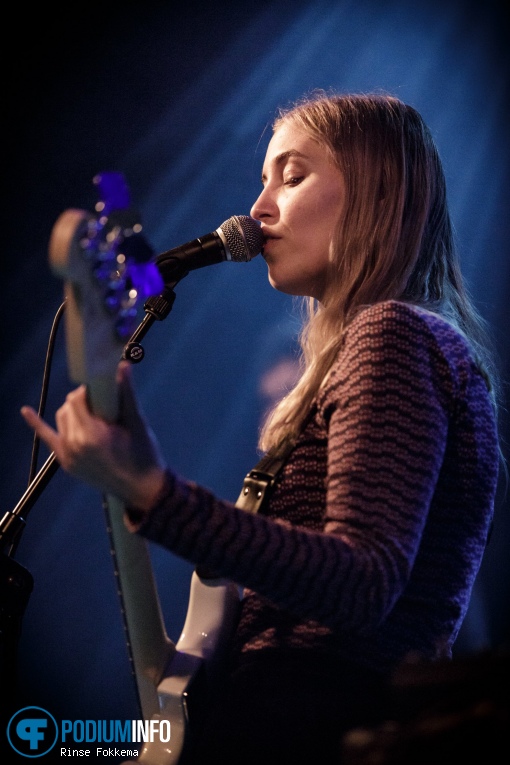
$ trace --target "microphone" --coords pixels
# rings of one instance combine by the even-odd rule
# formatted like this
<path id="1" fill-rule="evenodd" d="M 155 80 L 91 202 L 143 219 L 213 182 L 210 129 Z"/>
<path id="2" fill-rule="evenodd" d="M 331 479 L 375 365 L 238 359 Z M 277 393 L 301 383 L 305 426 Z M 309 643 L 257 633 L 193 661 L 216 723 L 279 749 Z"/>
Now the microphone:
<path id="1" fill-rule="evenodd" d="M 242 262 L 248 262 L 261 251 L 264 242 L 264 238 L 259 224 L 251 217 L 244 215 L 230 217 L 213 232 L 193 240 L 187 243 L 162 253 L 156 257 L 155 262 L 166 286 L 175 283 L 185 276 L 191 270 L 225 261 Z"/>

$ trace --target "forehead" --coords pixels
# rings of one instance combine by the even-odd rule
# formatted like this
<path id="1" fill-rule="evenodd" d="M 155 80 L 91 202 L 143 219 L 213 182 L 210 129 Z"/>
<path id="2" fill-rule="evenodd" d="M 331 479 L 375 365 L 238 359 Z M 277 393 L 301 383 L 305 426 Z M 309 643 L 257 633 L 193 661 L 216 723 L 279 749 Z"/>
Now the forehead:
<path id="1" fill-rule="evenodd" d="M 284 162 L 291 157 L 296 156 L 300 156 L 306 159 L 327 161 L 328 158 L 326 149 L 314 139 L 304 129 L 296 127 L 292 122 L 284 123 L 277 128 L 270 141 L 267 150 L 264 165 L 265 167 L 272 164 Z"/>

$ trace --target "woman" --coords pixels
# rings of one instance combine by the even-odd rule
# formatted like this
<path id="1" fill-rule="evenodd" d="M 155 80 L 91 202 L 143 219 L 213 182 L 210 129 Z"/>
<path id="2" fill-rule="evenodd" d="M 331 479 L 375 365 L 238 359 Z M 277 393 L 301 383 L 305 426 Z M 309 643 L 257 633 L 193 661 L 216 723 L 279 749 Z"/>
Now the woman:
<path id="1" fill-rule="evenodd" d="M 84 387 L 71 393 L 57 415 L 57 432 L 41 421 L 29 407 L 22 410 L 26 420 L 45 441 L 65 469 L 103 490 L 118 495 L 129 507 L 127 527 L 187 559 L 245 587 L 241 615 L 232 646 L 223 699 L 203 728 L 193 762 L 201 762 L 215 750 L 224 762 L 261 762 L 279 754 L 295 762 L 339 762 L 341 733 L 353 726 L 377 721 L 386 715 L 383 695 L 387 676 L 409 653 L 430 660 L 448 657 L 465 614 L 491 523 L 498 468 L 498 448 L 491 366 L 478 317 L 464 290 L 452 239 L 443 172 L 434 143 L 418 112 L 395 98 L 377 95 L 327 96 L 319 94 L 278 115 L 263 167 L 263 189 L 250 212 L 262 225 L 270 284 L 285 293 L 308 297 L 309 315 L 302 334 L 303 375 L 266 421 L 260 443 L 262 451 L 287 458 L 266 507 L 257 515 L 244 512 L 168 469 L 137 405 L 126 364 L 118 368 L 123 416 L 118 425 L 107 425 L 88 411 Z"/>

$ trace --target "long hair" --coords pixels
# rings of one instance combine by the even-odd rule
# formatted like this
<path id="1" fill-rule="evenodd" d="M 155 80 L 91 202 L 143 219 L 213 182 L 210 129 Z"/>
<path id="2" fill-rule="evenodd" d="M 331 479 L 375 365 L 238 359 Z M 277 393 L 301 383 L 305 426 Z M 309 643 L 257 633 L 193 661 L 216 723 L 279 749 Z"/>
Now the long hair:
<path id="1" fill-rule="evenodd" d="M 495 381 L 484 324 L 467 293 L 460 270 L 447 203 L 444 171 L 433 139 L 419 112 L 393 96 L 364 94 L 330 96 L 317 93 L 278 113 L 272 132 L 286 122 L 304 131 L 325 148 L 343 175 L 346 191 L 345 211 L 336 231 L 325 293 L 320 303 L 312 298 L 306 299 L 307 317 L 300 336 L 303 373 L 293 390 L 277 404 L 262 428 L 259 444 L 262 452 L 296 439 L 304 419 L 340 348 L 347 326 L 362 308 L 383 300 L 394 299 L 417 305 L 442 316 L 467 337 L 491 391 Z"/>

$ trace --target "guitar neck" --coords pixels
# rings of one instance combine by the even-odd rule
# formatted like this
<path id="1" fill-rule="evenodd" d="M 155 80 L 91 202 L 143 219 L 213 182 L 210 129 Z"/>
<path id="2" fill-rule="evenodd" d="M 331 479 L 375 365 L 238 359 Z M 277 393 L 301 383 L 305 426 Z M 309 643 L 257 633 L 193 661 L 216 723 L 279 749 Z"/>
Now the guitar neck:
<path id="1" fill-rule="evenodd" d="M 129 307 L 129 284 L 122 285 L 122 260 L 118 260 L 115 245 L 122 246 L 124 236 L 130 236 L 136 227 L 136 219 L 121 211 L 111 223 L 91 223 L 92 216 L 82 210 L 71 209 L 62 214 L 53 228 L 49 247 L 52 270 L 63 280 L 66 299 L 66 338 L 69 376 L 74 382 L 86 384 L 91 411 L 110 422 L 116 421 L 118 413 L 118 394 L 115 375 L 126 341 L 114 331 L 115 315 L 105 309 L 109 281 L 118 282 L 115 294 L 122 305 Z M 129 656 L 136 683 L 141 713 L 147 720 L 159 711 L 157 686 L 176 647 L 166 634 L 148 549 L 144 540 L 128 531 L 124 524 L 124 506 L 116 497 L 106 496 L 104 502 Z M 116 203 L 123 195 L 122 185 L 115 198 Z M 107 185 L 112 179 L 106 175 L 102 178 Z"/>
<path id="2" fill-rule="evenodd" d="M 157 687 L 164 673 L 166 667 L 175 650 L 175 644 L 167 637 L 149 553 L 145 540 L 129 532 L 124 523 L 124 505 L 116 498 L 108 495 L 104 500 L 108 531 L 114 563 L 129 656 L 136 684 L 142 716 L 147 719 L 158 713 L 160 709 Z"/>
<path id="3" fill-rule="evenodd" d="M 172 722 L 172 739 L 170 745 L 166 740 L 146 742 L 137 761 L 146 765 L 178 765 L 187 735 L 188 710 L 187 706 L 188 694 L 203 664 L 211 669 L 211 676 L 236 621 L 239 602 L 239 589 L 231 583 L 220 580 L 202 581 L 196 573 L 192 578 L 189 607 L 183 630 L 176 645 L 167 637 L 147 542 L 143 538 L 128 531 L 124 522 L 125 506 L 116 496 L 106 495 L 103 500 L 129 657 L 137 692 L 141 715 L 145 720 L 166 719 Z M 124 247 L 125 239 L 131 240 L 131 257 L 137 248 L 138 223 L 126 208 L 122 183 L 99 207 L 102 216 L 98 220 L 84 211 L 71 209 L 62 214 L 53 228 L 49 248 L 52 271 L 63 280 L 66 298 L 66 337 L 69 377 L 77 384 L 86 384 L 90 409 L 108 422 L 117 422 L 119 413 L 116 371 L 128 338 L 134 335 L 128 319 L 136 314 L 135 307 L 140 294 L 147 296 L 162 294 L 163 282 L 153 263 L 148 263 L 142 280 L 140 267 L 131 271 Z M 107 174 L 98 177 L 101 184 L 110 191 L 115 178 Z"/>
<path id="4" fill-rule="evenodd" d="M 157 687 L 171 656 L 175 651 L 175 645 L 167 636 L 147 544 L 142 538 L 129 532 L 124 523 L 125 506 L 116 496 L 106 495 L 103 499 L 112 558 L 114 563 L 127 647 L 142 716 L 147 719 L 158 713 L 160 708 Z M 115 421 L 118 413 L 118 396 L 116 384 L 111 375 L 107 374 L 93 378 L 87 385 L 89 403 L 94 412 L 109 421 Z"/>
<path id="5" fill-rule="evenodd" d="M 129 657 L 135 681 L 142 716 L 147 719 L 158 713 L 160 708 L 157 687 L 170 658 L 175 651 L 175 644 L 167 637 L 148 548 L 144 539 L 129 532 L 124 523 L 125 505 L 116 497 L 108 495 L 103 498 L 112 557 L 115 568 L 117 586 Z M 95 378 L 87 384 L 89 403 L 94 412 L 110 422 L 117 418 L 118 400 L 116 385 L 111 376 L 104 375 Z"/>

